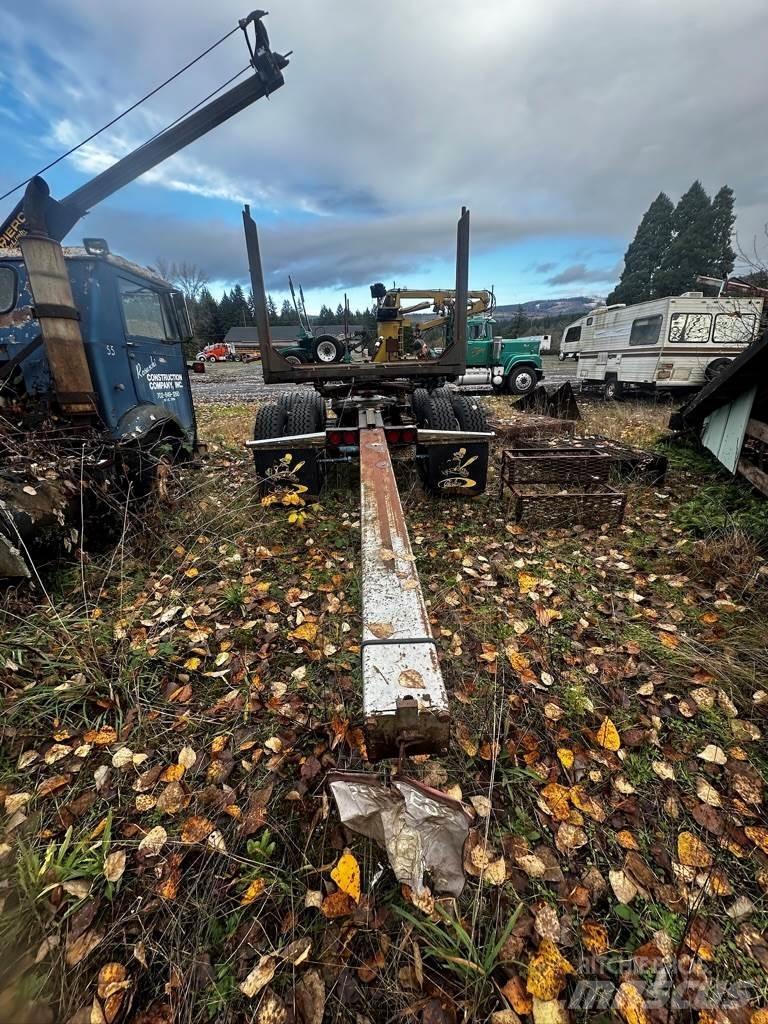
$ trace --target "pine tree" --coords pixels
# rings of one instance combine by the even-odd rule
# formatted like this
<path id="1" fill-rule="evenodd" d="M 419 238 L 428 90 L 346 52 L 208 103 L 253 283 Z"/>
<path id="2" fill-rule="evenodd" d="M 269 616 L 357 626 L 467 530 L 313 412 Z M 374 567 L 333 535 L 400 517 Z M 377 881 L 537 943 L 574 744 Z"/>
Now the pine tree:
<path id="1" fill-rule="evenodd" d="M 651 204 L 641 220 L 633 240 L 627 248 L 624 259 L 624 268 L 618 285 L 607 299 L 608 303 L 624 303 L 628 305 L 648 300 L 653 294 L 654 278 L 670 245 L 672 238 L 674 206 L 669 197 L 662 191 Z"/>
<path id="2" fill-rule="evenodd" d="M 210 344 L 222 340 L 225 332 L 223 327 L 218 304 L 207 288 L 203 288 L 200 295 L 196 320 L 196 335 L 204 344 Z"/>
<path id="3" fill-rule="evenodd" d="M 695 289 L 697 275 L 709 273 L 713 259 L 714 243 L 712 204 L 698 179 L 681 198 L 674 211 L 673 220 L 674 239 L 669 246 L 653 279 L 652 297 L 664 297 Z"/>
<path id="4" fill-rule="evenodd" d="M 713 257 L 710 267 L 710 274 L 715 277 L 726 278 L 732 273 L 734 267 L 736 255 L 731 244 L 734 223 L 736 218 L 734 212 L 734 191 L 728 186 L 723 186 L 714 197 L 712 204 Z"/>
<path id="5" fill-rule="evenodd" d="M 278 323 L 278 312 L 276 304 L 271 294 L 267 294 L 267 298 L 266 302 L 267 306 L 267 312 L 270 325 L 274 325 Z M 250 302 L 251 308 L 253 311 L 253 298 L 251 294 L 251 300 Z"/>
<path id="6" fill-rule="evenodd" d="M 337 306 L 335 315 L 337 323 L 343 323 L 345 315 L 345 310 L 343 304 L 339 303 Z"/>
<path id="7" fill-rule="evenodd" d="M 290 301 L 286 298 L 284 299 L 281 307 L 279 319 L 281 324 L 286 325 L 290 325 L 296 322 L 295 312 Z"/>

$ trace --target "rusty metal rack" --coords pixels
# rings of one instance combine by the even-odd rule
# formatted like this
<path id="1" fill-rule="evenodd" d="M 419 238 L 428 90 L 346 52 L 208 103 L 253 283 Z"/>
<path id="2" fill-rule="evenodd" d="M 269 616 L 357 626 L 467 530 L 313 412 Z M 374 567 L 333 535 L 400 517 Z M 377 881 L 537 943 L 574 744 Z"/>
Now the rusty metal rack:
<path id="1" fill-rule="evenodd" d="M 575 431 L 575 421 L 540 415 L 526 414 L 511 422 L 493 421 L 490 424 L 497 436 L 504 441 L 523 443 L 528 439 L 535 444 L 541 439 L 551 438 L 557 441 L 562 441 L 569 437 L 573 438 Z"/>
<path id="2" fill-rule="evenodd" d="M 603 524 L 618 525 L 623 521 L 626 505 L 626 494 L 615 489 L 607 483 L 613 459 L 591 448 L 536 448 L 508 449 L 503 451 L 500 478 L 500 498 L 507 487 L 512 497 L 512 513 L 514 521 L 527 523 L 542 528 L 578 525 L 599 526 Z"/>
<path id="3" fill-rule="evenodd" d="M 668 464 L 667 457 L 663 454 L 636 447 L 599 435 L 570 438 L 567 443 L 569 451 L 584 450 L 594 451 L 608 458 L 611 463 L 611 475 L 613 479 L 644 484 L 651 486 L 664 486 Z M 565 438 L 535 439 L 521 436 L 518 443 L 521 448 L 553 450 L 560 450 Z"/>

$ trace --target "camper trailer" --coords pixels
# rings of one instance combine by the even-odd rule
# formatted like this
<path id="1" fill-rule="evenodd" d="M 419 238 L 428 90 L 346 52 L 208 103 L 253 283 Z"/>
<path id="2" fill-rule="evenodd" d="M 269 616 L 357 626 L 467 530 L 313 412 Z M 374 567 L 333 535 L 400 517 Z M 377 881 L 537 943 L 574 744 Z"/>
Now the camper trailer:
<path id="1" fill-rule="evenodd" d="M 763 310 L 763 298 L 704 297 L 701 292 L 689 292 L 680 296 L 657 299 L 631 306 L 617 305 L 598 308 L 568 326 L 561 342 L 560 359 L 573 358 L 578 360 L 576 378 L 588 385 L 600 385 L 606 398 L 615 399 L 628 390 L 694 390 L 712 379 L 756 337 Z"/>

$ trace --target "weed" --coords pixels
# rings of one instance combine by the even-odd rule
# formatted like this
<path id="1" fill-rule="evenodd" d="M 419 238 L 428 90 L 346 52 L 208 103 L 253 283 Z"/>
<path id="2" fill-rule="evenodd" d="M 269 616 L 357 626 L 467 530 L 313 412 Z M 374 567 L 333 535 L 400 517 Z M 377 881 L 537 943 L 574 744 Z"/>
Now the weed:
<path id="1" fill-rule="evenodd" d="M 700 486 L 691 498 L 674 509 L 672 517 L 676 525 L 716 544 L 718 539 L 736 533 L 748 538 L 763 551 L 768 545 L 768 504 L 747 485 L 739 481 L 719 481 Z"/>

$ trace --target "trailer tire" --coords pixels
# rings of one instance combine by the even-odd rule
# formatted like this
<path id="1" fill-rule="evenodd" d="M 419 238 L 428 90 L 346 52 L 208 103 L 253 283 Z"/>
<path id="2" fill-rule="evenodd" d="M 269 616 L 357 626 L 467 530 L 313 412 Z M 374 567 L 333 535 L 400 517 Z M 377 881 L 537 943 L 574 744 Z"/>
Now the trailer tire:
<path id="1" fill-rule="evenodd" d="M 417 427 L 429 427 L 430 403 L 429 394 L 425 388 L 416 388 L 413 393 L 412 398 L 412 411 Z"/>
<path id="2" fill-rule="evenodd" d="M 610 378 L 605 380 L 603 388 L 603 396 L 606 401 L 620 401 L 623 395 L 623 384 L 615 378 Z"/>
<path id="3" fill-rule="evenodd" d="M 429 426 L 436 430 L 458 430 L 458 421 L 451 400 L 451 394 L 447 388 L 442 387 L 434 390 L 429 397 Z"/>
<path id="4" fill-rule="evenodd" d="M 507 389 L 510 393 L 518 395 L 527 395 L 535 389 L 537 381 L 535 368 L 532 366 L 524 365 L 512 370 L 506 378 L 506 383 Z"/>
<path id="5" fill-rule="evenodd" d="M 723 372 L 730 364 L 732 360 L 728 358 L 722 357 L 714 360 L 706 366 L 704 373 L 705 379 L 708 383 L 713 380 Z"/>
<path id="6" fill-rule="evenodd" d="M 487 431 L 486 417 L 483 410 L 476 399 L 455 392 L 451 397 L 452 408 L 461 429 L 468 431 Z"/>
<path id="7" fill-rule="evenodd" d="M 270 402 L 261 406 L 256 415 L 254 429 L 254 440 L 264 440 L 283 436 L 287 420 L 287 410 L 276 402 Z"/>
<path id="8" fill-rule="evenodd" d="M 315 393 L 306 393 L 292 403 L 288 418 L 288 434 L 293 435 L 317 433 L 325 430 L 325 406 L 320 396 Z"/>

